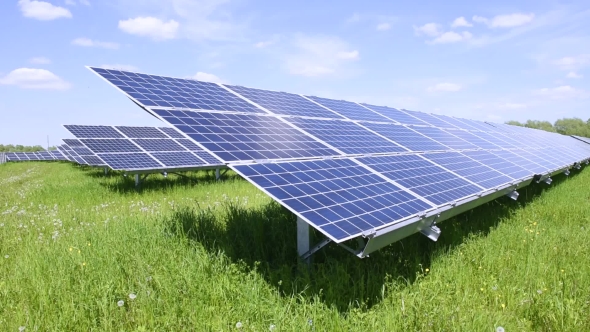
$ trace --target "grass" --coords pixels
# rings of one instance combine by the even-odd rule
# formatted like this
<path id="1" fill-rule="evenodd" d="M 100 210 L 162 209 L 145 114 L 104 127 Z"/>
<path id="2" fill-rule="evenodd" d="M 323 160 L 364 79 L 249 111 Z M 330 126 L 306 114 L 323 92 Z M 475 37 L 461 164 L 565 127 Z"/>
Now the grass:
<path id="1" fill-rule="evenodd" d="M 387 247 L 363 260 L 332 244 L 317 253 L 309 269 L 296 256 L 296 221 L 292 215 L 250 184 L 231 173 L 224 181 L 216 182 L 211 174 L 195 173 L 189 178 L 150 176 L 138 192 L 129 178 L 63 163 L 9 163 L 0 166 L 0 331 L 17 331 L 22 326 L 28 331 L 229 331 L 236 330 L 255 331 L 337 331 L 494 331 L 500 325 L 507 331 L 590 331 L 590 170 L 576 171 L 569 177 L 558 176 L 547 190 L 536 184 L 522 190 L 518 203 L 504 197 L 440 224 L 443 233 L 436 244 L 418 234 Z"/>

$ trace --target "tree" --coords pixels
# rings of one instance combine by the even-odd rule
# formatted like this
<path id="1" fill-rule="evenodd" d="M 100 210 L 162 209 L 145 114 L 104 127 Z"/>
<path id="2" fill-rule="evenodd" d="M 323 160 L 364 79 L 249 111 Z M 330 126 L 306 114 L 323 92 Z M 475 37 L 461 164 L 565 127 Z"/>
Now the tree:
<path id="1" fill-rule="evenodd" d="M 579 136 L 590 137 L 590 127 L 588 123 L 579 118 L 564 118 L 556 121 L 554 125 L 555 129 L 560 133 L 566 135 L 575 135 Z"/>
<path id="2" fill-rule="evenodd" d="M 524 126 L 530 128 L 538 129 L 547 131 L 552 132 L 556 132 L 556 130 L 552 124 L 550 122 L 546 121 L 531 120 L 527 120 L 527 121 Z"/>
<path id="3" fill-rule="evenodd" d="M 510 121 L 505 122 L 505 124 L 511 125 L 524 127 L 525 126 L 524 124 L 514 120 L 510 120 Z"/>

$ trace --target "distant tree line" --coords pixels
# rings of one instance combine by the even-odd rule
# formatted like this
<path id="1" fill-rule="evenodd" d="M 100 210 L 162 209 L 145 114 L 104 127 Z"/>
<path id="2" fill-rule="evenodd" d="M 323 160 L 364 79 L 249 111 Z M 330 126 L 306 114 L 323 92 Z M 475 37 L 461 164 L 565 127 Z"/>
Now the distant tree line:
<path id="1" fill-rule="evenodd" d="M 543 130 L 551 132 L 555 132 L 566 135 L 573 135 L 586 137 L 590 137 L 590 119 L 584 121 L 579 118 L 564 118 L 558 120 L 553 124 L 547 121 L 528 120 L 524 123 L 516 121 L 507 121 L 506 124 L 519 126 Z"/>
<path id="2" fill-rule="evenodd" d="M 0 152 L 31 152 L 42 151 L 46 149 L 39 145 L 32 146 L 16 145 L 9 144 L 5 145 L 0 144 Z M 52 150 L 55 150 L 56 148 L 57 147 L 53 146 L 48 149 Z"/>

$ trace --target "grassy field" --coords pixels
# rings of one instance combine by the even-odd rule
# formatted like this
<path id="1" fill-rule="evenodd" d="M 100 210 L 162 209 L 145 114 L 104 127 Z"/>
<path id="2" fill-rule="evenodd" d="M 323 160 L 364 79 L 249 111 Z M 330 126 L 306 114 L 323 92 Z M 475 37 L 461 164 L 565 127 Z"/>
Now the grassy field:
<path id="1" fill-rule="evenodd" d="M 590 331 L 590 170 L 574 171 L 570 177 L 558 176 L 549 189 L 537 184 L 522 190 L 518 203 L 505 197 L 440 224 L 442 234 L 437 244 L 418 234 L 388 247 L 362 260 L 332 244 L 318 252 L 310 269 L 298 260 L 296 253 L 296 223 L 293 216 L 247 182 L 231 174 L 220 183 L 204 172 L 192 175 L 194 179 L 150 176 L 137 192 L 131 179 L 115 174 L 104 176 L 100 170 L 85 169 L 65 163 L 12 163 L 0 165 L 0 331 L 85 331 L 420 331 L 494 331 L 501 326 L 507 331 Z"/>

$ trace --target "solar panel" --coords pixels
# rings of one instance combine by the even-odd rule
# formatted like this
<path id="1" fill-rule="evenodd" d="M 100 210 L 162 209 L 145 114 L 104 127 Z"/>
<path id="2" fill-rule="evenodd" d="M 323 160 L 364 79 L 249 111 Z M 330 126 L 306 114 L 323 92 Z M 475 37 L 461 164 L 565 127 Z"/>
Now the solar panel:
<path id="1" fill-rule="evenodd" d="M 74 147 L 84 147 L 84 144 L 77 139 L 62 139 L 62 140 L 66 145 L 70 147 L 70 149 Z"/>
<path id="2" fill-rule="evenodd" d="M 132 141 L 138 145 L 144 150 L 150 152 L 175 152 L 186 151 L 186 149 L 171 139 L 133 139 Z"/>
<path id="3" fill-rule="evenodd" d="M 239 173 L 333 240 L 339 242 L 358 236 L 363 232 L 395 223 L 401 220 L 432 208 L 429 204 L 388 181 L 350 159 L 334 159 L 330 160 L 317 160 L 246 165 L 229 165 L 232 169 Z"/>
<path id="4" fill-rule="evenodd" d="M 202 160 L 190 152 L 184 151 L 186 152 L 157 152 L 151 153 L 155 158 L 166 166 L 169 167 L 174 167 L 174 166 L 178 167 L 188 165 L 198 165 L 203 164 L 203 160 Z"/>
<path id="5" fill-rule="evenodd" d="M 152 169 L 160 169 L 164 166 L 158 162 L 146 153 L 106 153 L 100 155 L 100 156 L 108 166 L 114 170 L 125 170 L 129 171 L 133 170 Z"/>
<path id="6" fill-rule="evenodd" d="M 499 150 L 495 151 L 488 151 L 495 155 L 511 162 L 525 169 L 534 174 L 542 174 L 551 169 L 536 162 L 539 160 L 530 160 L 518 154 L 523 151 L 517 150 L 510 150 L 512 151 L 504 150 Z"/>
<path id="7" fill-rule="evenodd" d="M 459 119 L 449 116 L 438 114 L 429 114 L 432 116 L 452 125 L 460 129 L 473 131 L 474 130 L 478 130 L 478 129 L 466 123 L 459 120 Z"/>
<path id="8" fill-rule="evenodd" d="M 226 162 L 265 159 L 279 159 L 329 156 L 338 155 L 337 152 L 273 116 L 263 116 L 251 114 L 239 114 L 192 112 L 184 112 L 160 110 L 153 110 L 159 116 L 173 124 L 170 120 L 189 116 L 194 125 L 174 125 L 181 131 Z"/>
<path id="9" fill-rule="evenodd" d="M 51 150 L 50 152 L 53 156 L 55 158 L 58 160 L 68 160 L 60 151 L 56 150 Z"/>
<path id="10" fill-rule="evenodd" d="M 128 152 L 132 153 L 137 152 L 142 152 L 142 150 L 127 139 L 123 138 L 124 139 L 82 139 L 83 144 L 87 146 L 92 151 L 97 154 L 103 153 Z"/>
<path id="11" fill-rule="evenodd" d="M 590 138 L 588 138 L 580 136 L 573 135 L 571 136 L 579 140 L 588 144 L 590 144 Z"/>
<path id="12" fill-rule="evenodd" d="M 517 164 L 508 160 L 515 160 L 507 155 L 505 156 L 512 159 L 505 159 L 488 151 L 463 151 L 462 154 L 503 174 L 510 177 L 515 180 L 533 177 L 534 173 L 527 169 L 522 167 Z"/>
<path id="13" fill-rule="evenodd" d="M 431 127 L 426 127 L 416 126 L 411 129 L 425 136 L 454 150 L 458 150 L 477 149 L 478 147 L 460 138 L 442 130 L 442 129 Z"/>
<path id="14" fill-rule="evenodd" d="M 407 150 L 392 142 L 369 131 L 353 122 L 336 120 L 302 119 L 304 118 L 290 118 L 288 121 L 322 141 L 346 154 L 388 153 L 389 152 L 407 152 Z"/>
<path id="15" fill-rule="evenodd" d="M 97 68 L 89 68 L 118 88 L 141 105 L 145 107 L 170 107 L 205 110 L 231 111 L 253 113 L 266 113 L 261 109 L 255 106 L 217 84 L 189 79 L 183 79 L 134 73 L 126 71 L 113 70 Z"/>
<path id="16" fill-rule="evenodd" d="M 255 103 L 275 114 L 280 114 L 298 116 L 329 118 L 342 118 L 342 117 L 310 101 L 299 95 L 284 92 L 280 92 L 256 89 L 239 86 L 225 85 L 229 88 Z"/>
<path id="17" fill-rule="evenodd" d="M 308 96 L 306 97 L 326 107 L 347 119 L 354 120 L 366 121 L 387 122 L 391 122 L 391 120 L 380 115 L 367 108 L 355 103 L 342 100 L 336 100 L 312 96 Z"/>
<path id="18" fill-rule="evenodd" d="M 513 182 L 513 179 L 496 171 L 457 152 L 445 152 L 443 153 L 431 153 L 423 155 L 425 158 L 477 184 L 486 189 L 490 189 Z"/>
<path id="19" fill-rule="evenodd" d="M 185 138 L 184 136 L 173 128 L 167 127 L 158 127 L 159 131 L 160 130 L 172 138 L 181 138 L 179 139 Z"/>
<path id="20" fill-rule="evenodd" d="M 392 108 L 384 106 L 379 106 L 367 104 L 361 104 L 364 106 L 383 116 L 402 124 L 413 125 L 430 125 L 422 120 L 416 118 L 405 112 Z"/>
<path id="21" fill-rule="evenodd" d="M 500 149 L 501 147 L 476 135 L 478 133 L 470 132 L 465 130 L 461 130 L 445 129 L 444 131 L 472 144 L 478 148 L 487 150 Z"/>
<path id="22" fill-rule="evenodd" d="M 415 155 L 400 155 L 396 156 L 382 156 L 358 158 L 357 160 L 374 170 L 410 190 L 420 196 L 425 198 L 436 205 L 441 205 L 455 201 L 465 197 L 470 196 L 482 191 L 483 189 L 430 162 L 419 156 Z"/>
<path id="23" fill-rule="evenodd" d="M 81 160 L 82 158 L 86 164 L 93 166 L 101 166 L 105 165 L 105 161 L 104 163 L 98 156 L 94 155 L 83 155 L 85 156 L 80 156 Z"/>
<path id="24" fill-rule="evenodd" d="M 458 128 L 454 126 L 431 115 L 426 113 L 406 110 L 402 110 L 405 112 L 416 118 L 417 118 L 423 121 L 432 126 L 440 128 L 447 128 L 456 129 Z"/>
<path id="25" fill-rule="evenodd" d="M 6 159 L 10 161 L 20 161 L 18 154 L 10 152 L 6 153 L 5 152 Z"/>
<path id="26" fill-rule="evenodd" d="M 484 140 L 504 149 L 513 149 L 517 147 L 515 144 L 512 144 L 507 141 L 509 140 L 504 140 L 499 136 L 495 134 L 490 132 L 486 132 L 478 131 L 479 132 L 471 131 L 473 132 L 469 132 L 474 136 L 477 137 L 481 140 Z"/>
<path id="27" fill-rule="evenodd" d="M 111 127 L 107 126 L 86 126 L 68 125 L 64 125 L 65 128 L 72 133 L 75 137 L 80 138 L 125 138 L 118 131 Z M 71 145 L 65 141 L 67 145 Z"/>
<path id="28" fill-rule="evenodd" d="M 123 133 L 126 137 L 131 138 L 168 138 L 168 136 L 161 131 L 154 127 L 139 127 L 119 126 L 115 126 L 116 129 Z M 99 138 L 105 138 L 104 136 Z"/>
<path id="29" fill-rule="evenodd" d="M 387 124 L 367 123 L 369 122 L 361 124 L 365 127 L 412 151 L 418 152 L 427 151 L 440 151 L 449 150 L 449 148 L 430 139 L 407 127 L 393 124 Z"/>

